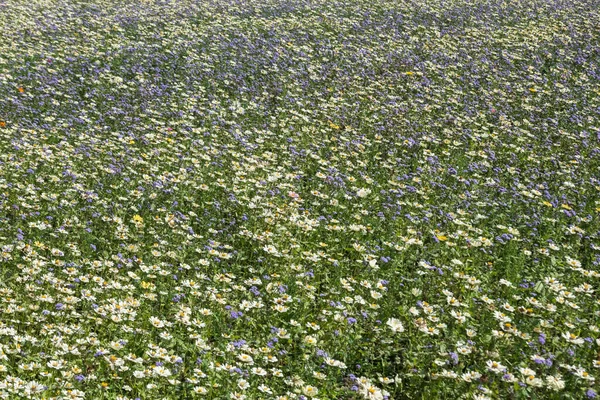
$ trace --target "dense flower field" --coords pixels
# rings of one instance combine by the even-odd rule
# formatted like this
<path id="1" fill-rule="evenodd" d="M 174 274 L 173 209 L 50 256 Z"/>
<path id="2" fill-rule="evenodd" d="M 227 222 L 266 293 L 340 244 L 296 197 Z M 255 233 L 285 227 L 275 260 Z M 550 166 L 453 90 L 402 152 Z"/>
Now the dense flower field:
<path id="1" fill-rule="evenodd" d="M 600 6 L 596 0 L 196 0 L 146 1 L 2 0 L 0 16 L 0 398 L 13 399 L 446 399 L 582 399 L 598 397 L 600 376 Z"/>

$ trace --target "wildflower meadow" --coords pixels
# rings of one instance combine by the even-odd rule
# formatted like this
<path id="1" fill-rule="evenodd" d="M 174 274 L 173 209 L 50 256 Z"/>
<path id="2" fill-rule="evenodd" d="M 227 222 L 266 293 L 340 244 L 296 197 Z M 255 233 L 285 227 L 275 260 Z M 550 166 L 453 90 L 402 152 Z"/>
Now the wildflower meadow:
<path id="1" fill-rule="evenodd" d="M 545 399 L 594 399 L 600 394 L 600 1 L 589 0 L 0 0 L 0 398 L 52 400 L 244 399 L 248 400 Z"/>

